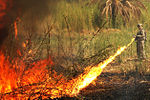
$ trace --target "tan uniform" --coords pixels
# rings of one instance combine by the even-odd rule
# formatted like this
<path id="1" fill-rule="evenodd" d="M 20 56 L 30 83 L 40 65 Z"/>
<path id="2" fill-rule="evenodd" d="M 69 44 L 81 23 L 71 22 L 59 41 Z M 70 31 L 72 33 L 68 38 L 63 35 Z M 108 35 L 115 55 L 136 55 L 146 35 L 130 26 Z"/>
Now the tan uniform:
<path id="1" fill-rule="evenodd" d="M 146 34 L 147 33 L 143 30 L 142 30 L 138 32 L 135 39 L 136 40 L 137 48 L 137 54 L 139 59 L 144 59 L 145 57 L 145 49 L 144 51 L 145 46 Z"/>

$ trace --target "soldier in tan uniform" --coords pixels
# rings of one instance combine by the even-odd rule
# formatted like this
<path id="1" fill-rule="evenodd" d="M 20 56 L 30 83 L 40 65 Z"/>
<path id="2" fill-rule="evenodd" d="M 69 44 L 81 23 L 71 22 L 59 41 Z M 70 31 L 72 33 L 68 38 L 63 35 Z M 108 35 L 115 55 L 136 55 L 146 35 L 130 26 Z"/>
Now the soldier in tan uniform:
<path id="1" fill-rule="evenodd" d="M 138 24 L 137 26 L 139 30 L 139 31 L 136 35 L 135 39 L 137 47 L 137 55 L 139 59 L 145 59 L 146 58 L 145 53 L 145 49 L 144 51 L 146 38 L 146 33 L 143 28 L 143 25 L 142 24 Z"/>

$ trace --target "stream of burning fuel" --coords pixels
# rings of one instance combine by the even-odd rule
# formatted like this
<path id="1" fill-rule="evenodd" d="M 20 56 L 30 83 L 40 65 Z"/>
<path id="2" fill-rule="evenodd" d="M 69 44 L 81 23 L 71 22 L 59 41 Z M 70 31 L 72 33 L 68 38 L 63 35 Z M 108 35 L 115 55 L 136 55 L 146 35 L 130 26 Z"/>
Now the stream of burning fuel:
<path id="1" fill-rule="evenodd" d="M 50 70 L 46 67 L 49 66 L 53 65 L 53 62 L 49 59 L 37 61 L 32 63 L 27 66 L 24 62 L 19 59 L 16 59 L 13 64 L 9 62 L 8 57 L 5 57 L 3 53 L 0 52 L 0 72 L 1 70 L 0 77 L 0 99 L 5 100 L 25 100 L 30 98 L 32 100 L 37 98 L 40 97 L 43 99 L 50 97 L 51 99 L 58 98 L 59 98 L 66 95 L 72 97 L 78 95 L 80 91 L 81 90 L 86 87 L 92 82 L 101 74 L 103 69 L 125 50 L 133 43 L 134 39 L 134 37 L 129 44 L 118 49 L 116 53 L 112 56 L 111 56 L 106 60 L 104 62 L 100 63 L 96 66 L 91 66 L 87 67 L 84 73 L 80 75 L 76 78 L 69 81 L 62 75 L 56 75 L 58 74 L 54 71 L 48 71 Z"/>
<path id="2" fill-rule="evenodd" d="M 81 90 L 86 87 L 93 81 L 101 74 L 103 69 L 110 63 L 118 56 L 125 50 L 134 42 L 135 38 L 133 38 L 130 43 L 126 46 L 120 47 L 117 51 L 113 56 L 111 56 L 103 62 L 98 64 L 98 65 L 90 67 L 92 66 L 90 66 L 86 69 L 88 69 L 85 73 L 80 75 L 76 80 L 75 78 L 76 83 L 73 89 L 71 94 L 70 95 L 72 96 L 77 95 L 80 91 Z"/>

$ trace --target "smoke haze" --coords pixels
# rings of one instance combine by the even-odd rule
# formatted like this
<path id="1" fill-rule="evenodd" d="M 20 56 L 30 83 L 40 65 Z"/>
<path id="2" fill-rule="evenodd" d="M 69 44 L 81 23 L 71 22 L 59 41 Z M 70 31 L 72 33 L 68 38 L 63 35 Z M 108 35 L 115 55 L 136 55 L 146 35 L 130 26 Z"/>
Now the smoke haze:
<path id="1" fill-rule="evenodd" d="M 0 46 L 3 41 L 8 35 L 9 26 L 15 21 L 17 17 L 23 17 L 26 13 L 27 15 L 28 13 L 29 19 L 31 15 L 35 20 L 43 20 L 47 15 L 51 13 L 51 9 L 54 8 L 59 0 L 0 0 Z"/>

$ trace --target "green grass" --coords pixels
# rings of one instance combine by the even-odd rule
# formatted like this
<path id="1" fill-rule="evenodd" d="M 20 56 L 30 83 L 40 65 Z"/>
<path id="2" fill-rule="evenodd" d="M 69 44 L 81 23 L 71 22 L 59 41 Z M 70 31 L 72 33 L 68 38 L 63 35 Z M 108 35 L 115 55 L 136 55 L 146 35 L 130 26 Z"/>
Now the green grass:
<path id="1" fill-rule="evenodd" d="M 54 21 L 54 25 L 53 30 L 51 33 L 51 37 L 50 41 L 51 41 L 50 47 L 53 52 L 53 56 L 58 56 L 63 57 L 65 56 L 75 58 L 79 58 L 77 57 L 83 58 L 87 58 L 97 54 L 97 52 L 106 47 L 109 45 L 112 45 L 113 49 L 109 54 L 113 55 L 119 47 L 126 46 L 137 32 L 138 31 L 136 26 L 138 22 L 131 21 L 128 26 L 124 26 L 120 20 L 120 24 L 118 24 L 119 29 L 112 29 L 110 25 L 108 24 L 105 25 L 101 32 L 100 32 L 95 36 L 89 33 L 95 32 L 97 28 L 102 26 L 106 19 L 101 17 L 99 9 L 97 4 L 86 5 L 85 1 L 80 1 L 80 3 L 76 2 L 68 2 L 65 0 L 61 0 L 57 5 L 55 9 L 56 12 L 52 12 L 54 13 L 48 17 L 46 17 L 52 19 L 49 21 L 45 20 L 44 24 L 49 22 L 50 26 Z M 120 70 L 127 71 L 135 69 L 135 62 L 131 62 L 130 64 L 123 63 L 128 59 L 136 58 L 136 46 L 135 41 L 131 46 L 118 57 L 117 56 L 116 62 L 122 64 L 120 68 Z M 145 12 L 143 12 L 143 16 L 139 22 L 144 23 L 144 27 L 147 32 L 147 38 L 148 40 L 146 44 L 146 53 L 148 58 L 150 58 L 150 47 L 149 49 L 150 41 L 150 36 L 149 32 L 150 28 L 150 15 L 148 12 L 148 16 Z M 69 33 L 67 27 L 67 23 L 69 26 L 69 30 L 71 35 L 72 43 L 72 49 L 70 52 L 70 40 Z M 149 3 L 145 3 L 146 7 L 147 7 L 148 11 L 150 11 L 150 5 Z M 48 48 L 45 44 L 43 48 Z M 66 17 L 67 22 L 66 24 L 65 19 Z M 70 67 L 72 65 L 65 65 Z M 46 54 L 45 52 L 45 56 L 46 58 Z"/>
<path id="2" fill-rule="evenodd" d="M 93 28 L 92 21 L 93 17 L 92 19 L 93 15 L 93 9 L 95 8 L 94 6 L 90 7 L 92 6 L 87 6 L 87 7 L 83 4 L 81 4 L 74 2 L 69 3 L 63 0 L 61 1 L 60 1 L 56 9 L 56 13 L 54 14 L 54 18 L 58 24 L 60 28 L 65 29 L 63 28 L 67 28 L 65 20 L 64 16 L 65 18 L 66 16 L 67 22 L 72 31 L 76 31 L 79 32 L 83 30 L 84 29 L 91 29 Z"/>

